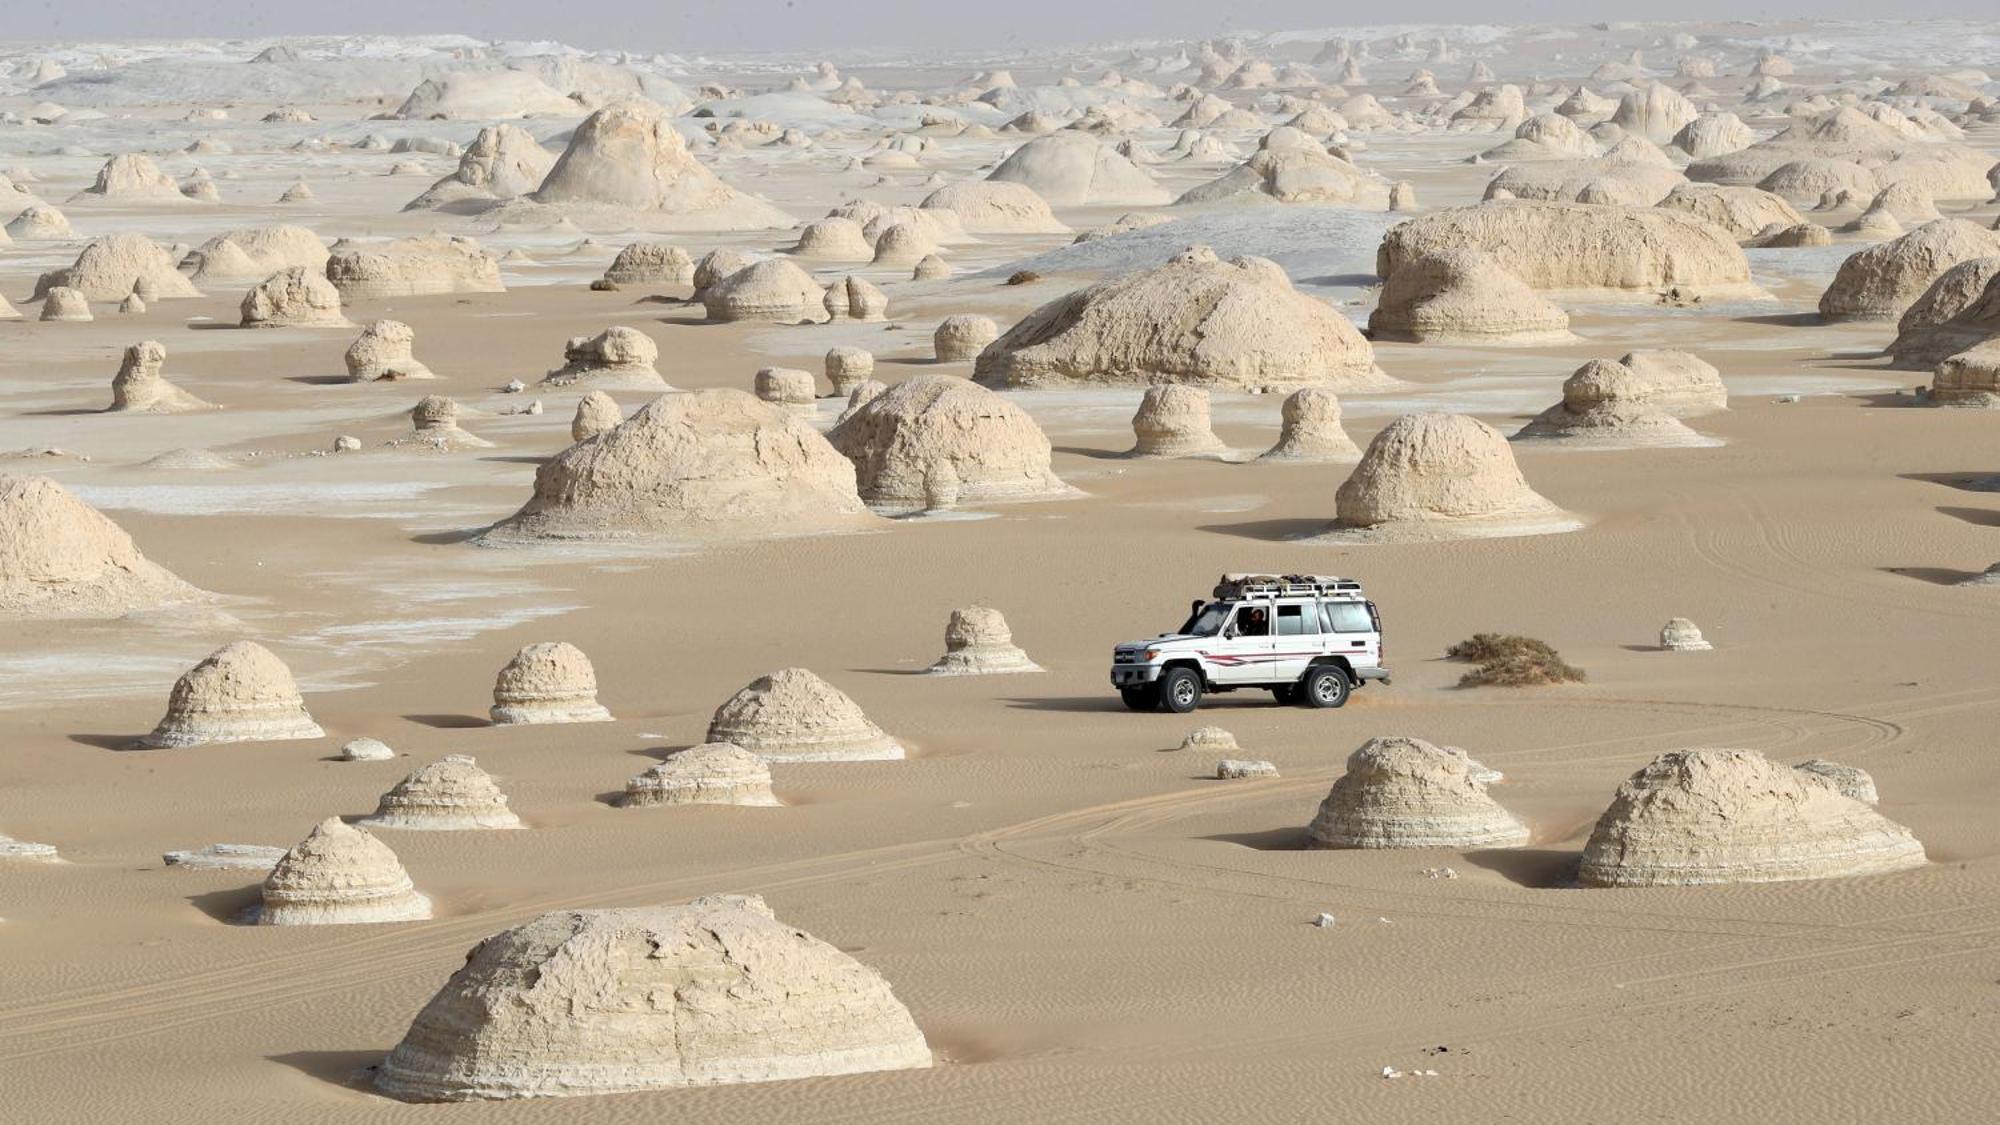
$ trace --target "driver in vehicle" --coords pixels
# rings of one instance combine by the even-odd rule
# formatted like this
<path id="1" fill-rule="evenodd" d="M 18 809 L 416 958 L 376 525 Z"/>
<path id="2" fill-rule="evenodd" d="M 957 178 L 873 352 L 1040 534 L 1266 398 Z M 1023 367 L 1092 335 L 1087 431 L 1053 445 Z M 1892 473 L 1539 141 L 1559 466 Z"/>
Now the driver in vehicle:
<path id="1" fill-rule="evenodd" d="M 1238 636 L 1267 636 L 1269 631 L 1268 615 L 1264 609 L 1254 607 L 1244 611 L 1238 619 L 1236 632 Z"/>

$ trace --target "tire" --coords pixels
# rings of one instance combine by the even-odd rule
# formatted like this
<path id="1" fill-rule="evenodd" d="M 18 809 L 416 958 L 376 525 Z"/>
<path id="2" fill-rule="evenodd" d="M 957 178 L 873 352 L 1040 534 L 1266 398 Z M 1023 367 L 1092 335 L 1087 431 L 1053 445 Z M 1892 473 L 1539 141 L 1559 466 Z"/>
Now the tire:
<path id="1" fill-rule="evenodd" d="M 1127 687 L 1119 689 L 1122 700 L 1128 709 L 1142 712 L 1156 710 L 1159 698 L 1156 686 L 1149 685 L 1138 687 Z"/>
<path id="2" fill-rule="evenodd" d="M 1287 684 L 1274 687 L 1271 690 L 1276 702 L 1281 705 L 1294 705 L 1300 701 L 1300 687 L 1296 684 Z"/>
<path id="3" fill-rule="evenodd" d="M 1187 668 L 1174 668 L 1168 670 L 1158 682 L 1159 706 L 1162 710 L 1172 713 L 1183 714 L 1194 711 L 1199 705 L 1203 692 L 1203 686 L 1199 674 Z"/>
<path id="4" fill-rule="evenodd" d="M 1301 693 L 1306 706 L 1316 709 L 1341 708 L 1348 700 L 1352 687 L 1346 675 L 1339 667 L 1331 665 L 1319 665 L 1309 670 L 1301 684 Z"/>

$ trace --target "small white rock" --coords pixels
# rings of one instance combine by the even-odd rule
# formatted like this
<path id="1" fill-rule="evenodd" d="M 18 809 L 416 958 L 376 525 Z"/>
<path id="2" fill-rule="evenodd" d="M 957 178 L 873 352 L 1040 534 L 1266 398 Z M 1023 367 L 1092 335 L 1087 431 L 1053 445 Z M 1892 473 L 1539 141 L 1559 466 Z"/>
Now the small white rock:
<path id="1" fill-rule="evenodd" d="M 1223 759 L 1217 763 L 1216 777 L 1223 780 L 1278 776 L 1278 771 L 1273 763 L 1262 760 Z"/>
<path id="2" fill-rule="evenodd" d="M 334 452 L 349 452 L 358 451 L 361 447 L 360 440 L 350 435 L 341 435 L 336 438 L 333 448 Z"/>
<path id="3" fill-rule="evenodd" d="M 1332 928 L 1337 924 L 1337 920 L 1332 913 L 1321 912 L 1314 921 L 1313 925 L 1319 928 Z"/>
<path id="4" fill-rule="evenodd" d="M 351 740 L 342 747 L 341 758 L 348 761 L 368 761 L 393 759 L 396 755 L 392 748 L 377 739 L 362 737 Z"/>

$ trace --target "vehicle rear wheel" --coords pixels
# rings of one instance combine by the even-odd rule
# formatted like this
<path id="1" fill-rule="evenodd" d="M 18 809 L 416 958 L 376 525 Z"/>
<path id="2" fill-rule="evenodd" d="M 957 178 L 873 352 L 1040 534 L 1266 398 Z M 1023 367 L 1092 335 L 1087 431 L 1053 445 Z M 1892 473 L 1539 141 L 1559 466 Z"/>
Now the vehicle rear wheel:
<path id="1" fill-rule="evenodd" d="M 1156 709 L 1159 699 L 1157 688 L 1151 684 L 1146 686 L 1126 687 L 1119 689 L 1122 700 L 1127 708 L 1134 711 L 1148 711 Z"/>
<path id="2" fill-rule="evenodd" d="M 1277 703 L 1281 705 L 1293 705 L 1300 701 L 1300 687 L 1294 683 L 1272 687 L 1271 691 Z"/>
<path id="3" fill-rule="evenodd" d="M 1316 709 L 1339 708 L 1347 702 L 1352 687 L 1346 675 L 1338 666 L 1320 665 L 1309 670 L 1301 686 L 1306 705 Z"/>
<path id="4" fill-rule="evenodd" d="M 1203 693 L 1203 685 L 1199 675 L 1188 668 L 1175 668 L 1169 670 L 1159 681 L 1159 705 L 1163 710 L 1173 713 L 1184 714 L 1194 711 L 1199 704 Z"/>

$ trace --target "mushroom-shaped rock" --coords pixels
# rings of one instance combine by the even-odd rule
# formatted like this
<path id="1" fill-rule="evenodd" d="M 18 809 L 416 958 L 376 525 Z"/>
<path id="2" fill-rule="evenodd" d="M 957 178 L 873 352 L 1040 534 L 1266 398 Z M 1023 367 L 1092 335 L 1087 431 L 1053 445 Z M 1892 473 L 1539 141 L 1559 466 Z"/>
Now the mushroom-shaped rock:
<path id="1" fill-rule="evenodd" d="M 1505 848 L 1527 843 L 1530 830 L 1489 796 L 1483 769 L 1459 748 L 1436 745 L 1417 738 L 1393 736 L 1372 739 L 1349 756 L 1345 774 L 1334 784 L 1307 830 L 1311 845 L 1323 848 Z"/>
<path id="2" fill-rule="evenodd" d="M 240 302 L 241 326 L 247 328 L 297 327 L 342 327 L 350 324 L 341 313 L 342 298 L 339 290 L 320 273 L 303 266 L 294 266 L 278 272 L 252 288 Z"/>
<path id="3" fill-rule="evenodd" d="M 989 607 L 974 606 L 952 610 L 945 631 L 946 653 L 928 669 L 932 675 L 984 675 L 1037 672 L 1041 670 L 1023 650 L 1013 644 L 1011 631 L 1000 611 Z"/>
<path id="4" fill-rule="evenodd" d="M 754 680 L 717 709 L 708 728 L 707 740 L 737 745 L 773 762 L 886 760 L 905 758 L 905 748 L 870 721 L 852 699 L 807 669 L 789 667 Z"/>
<path id="5" fill-rule="evenodd" d="M 413 449 L 422 452 L 448 452 L 465 449 L 490 448 L 493 443 L 467 431 L 458 424 L 460 408 L 456 401 L 442 395 L 426 395 L 410 411 L 412 426 L 411 432 L 388 443 L 394 447 Z"/>
<path id="6" fill-rule="evenodd" d="M 1268 259 L 1244 257 L 1224 262 L 1205 247 L 1192 247 L 1164 265 L 1102 282 L 1048 303 L 1025 317 L 978 356 L 975 378 L 989 385 L 1031 387 L 1094 383 L 1185 383 L 1229 389 L 1290 388 L 1318 384 L 1353 390 L 1383 383 L 1370 346 L 1348 319 L 1330 305 L 1295 291 L 1283 270 Z"/>
<path id="7" fill-rule="evenodd" d="M 337 818 L 328 818 L 278 860 L 262 885 L 262 906 L 256 918 L 259 925 L 310 925 L 378 923 L 428 919 L 432 916 L 430 901 L 416 890 L 394 851 L 363 829 L 350 826 Z"/>
<path id="8" fill-rule="evenodd" d="M 582 650 L 566 642 L 539 642 L 521 648 L 500 671 L 495 682 L 491 720 L 498 725 L 611 721 L 611 713 L 596 701 L 597 682 L 592 664 Z"/>
<path id="9" fill-rule="evenodd" d="M 138 742 L 147 748 L 182 748 L 214 743 L 316 739 L 326 734 L 310 717 L 289 668 L 270 650 L 255 642 L 238 640 L 216 651 L 178 678 L 171 691 L 165 716 L 154 730 Z"/>
<path id="10" fill-rule="evenodd" d="M 621 285 L 687 285 L 694 281 L 694 261 L 687 251 L 680 246 L 658 242 L 636 242 L 623 247 L 603 275 L 605 280 Z"/>
<path id="11" fill-rule="evenodd" d="M 2000 255 L 2000 232 L 1988 231 L 1964 219 L 1941 219 L 1927 223 L 1898 238 L 1864 249 L 1846 258 L 1818 303 L 1821 315 L 1829 319 L 1879 319 L 1900 317 L 1944 272 L 1965 261 Z"/>
<path id="12" fill-rule="evenodd" d="M 909 512 L 936 506 L 938 477 L 948 476 L 955 504 L 986 503 L 1045 499 L 1073 493 L 1051 470 L 1051 444 L 1028 413 L 995 392 L 962 379 L 941 375 L 921 375 L 895 385 L 844 417 L 827 436 L 834 447 L 855 463 L 860 496 L 879 511 Z"/>
<path id="13" fill-rule="evenodd" d="M 1304 462 L 1352 462 L 1360 460 L 1361 451 L 1343 429 L 1341 406 L 1333 390 L 1321 387 L 1306 387 L 1294 392 L 1283 401 L 1281 408 L 1281 430 L 1278 442 L 1259 459 Z"/>
<path id="14" fill-rule="evenodd" d="M 976 360 L 985 348 L 1000 337 L 998 325 L 988 317 L 972 314 L 954 314 L 943 319 L 933 334 L 934 355 L 939 362 L 960 362 Z"/>
<path id="15" fill-rule="evenodd" d="M 1374 437 L 1354 471 L 1337 491 L 1338 520 L 1335 531 L 1361 532 L 1364 538 L 1419 539 L 1461 536 L 1534 534 L 1575 529 L 1577 522 L 1527 486 L 1506 439 L 1489 425 L 1467 416 L 1432 412 L 1402 415 Z"/>
<path id="16" fill-rule="evenodd" d="M 573 442 L 581 442 L 613 429 L 624 421 L 624 416 L 616 400 L 604 391 L 593 390 L 580 397 L 571 427 L 571 433 Z"/>
<path id="17" fill-rule="evenodd" d="M 801 369 L 769 367 L 758 370 L 754 376 L 753 391 L 761 401 L 782 406 L 810 410 L 814 407 L 817 397 L 814 379 L 811 373 Z"/>
<path id="18" fill-rule="evenodd" d="M 564 346 L 564 365 L 547 373 L 542 382 L 553 387 L 587 383 L 594 386 L 613 386 L 653 390 L 670 389 L 655 367 L 660 353 L 657 344 L 641 330 L 624 326 L 612 326 L 594 336 L 570 338 Z"/>
<path id="19" fill-rule="evenodd" d="M 1652 388 L 1641 375 L 1620 363 L 1606 360 L 1590 360 L 1563 382 L 1563 399 L 1523 427 L 1516 438 L 1561 440 L 1572 445 L 1605 448 L 1644 446 L 1690 446 L 1710 443 L 1672 414 L 1648 400 Z"/>
<path id="20" fill-rule="evenodd" d="M 933 1059 L 922 1033 L 880 975 L 828 943 L 776 921 L 759 897 L 714 895 L 682 906 L 553 912 L 481 941 L 417 1018 L 374 1076 L 377 1090 L 406 1101 L 430 1102 L 576 1095 L 665 1089 L 928 1067 Z"/>
<path id="21" fill-rule="evenodd" d="M 879 287 L 861 277 L 849 275 L 829 287 L 823 296 L 823 306 L 829 320 L 880 321 L 886 319 L 888 299 Z"/>
<path id="22" fill-rule="evenodd" d="M 1211 430 L 1209 393 L 1205 388 L 1169 383 L 1147 387 L 1132 421 L 1136 442 L 1128 457 L 1188 458 L 1221 457 L 1229 449 Z"/>
<path id="23" fill-rule="evenodd" d="M 523 827 L 518 817 L 508 808 L 508 799 L 491 776 L 477 766 L 474 757 L 450 754 L 409 774 L 383 795 L 374 814 L 357 822 L 368 827 L 413 830 L 443 830 L 515 829 Z"/>
<path id="24" fill-rule="evenodd" d="M 163 368 L 167 353 L 164 345 L 154 341 L 145 341 L 126 348 L 119 369 L 112 382 L 113 401 L 109 410 L 113 412 L 176 413 L 214 408 L 210 404 L 179 388 L 165 378 Z"/>
<path id="25" fill-rule="evenodd" d="M 875 358 L 872 353 L 862 348 L 843 345 L 829 349 L 824 358 L 824 373 L 834 395 L 841 396 L 850 394 L 856 386 L 871 379 L 875 370 Z"/>
<path id="26" fill-rule="evenodd" d="M 817 322 L 825 318 L 824 289 L 811 275 L 789 260 L 774 258 L 755 262 L 701 290 L 700 298 L 710 319 L 720 321 L 765 320 L 783 323 Z"/>
<path id="27" fill-rule="evenodd" d="M 382 380 L 424 380 L 436 378 L 435 373 L 413 356 L 414 330 L 403 322 L 383 319 L 371 322 L 345 352 L 344 361 L 351 382 L 368 382 Z"/>
<path id="28" fill-rule="evenodd" d="M 1568 313 L 1538 293 L 1483 250 L 1462 246 L 1419 256 L 1401 265 L 1382 286 L 1378 307 L 1370 316 L 1369 326 L 1374 339 L 1420 342 L 1472 342 L 1492 344 L 1528 344 L 1571 340 Z"/>
<path id="29" fill-rule="evenodd" d="M 143 556 L 130 537 L 112 521 L 47 477 L 0 474 L 0 617 L 116 617 L 126 613 L 199 598 L 202 593 Z"/>
<path id="30" fill-rule="evenodd" d="M 1866 805 L 1750 750 L 1692 749 L 1663 754 L 1624 782 L 1587 841 L 1579 871 L 1580 881 L 1589 886 L 1625 887 L 1821 879 L 1888 872 L 1926 863 L 1923 846 L 1906 830 Z"/>
<path id="31" fill-rule="evenodd" d="M 484 534 L 488 542 L 756 536 L 850 529 L 866 525 L 870 516 L 856 489 L 854 466 L 798 413 L 762 402 L 740 389 L 710 389 L 659 397 L 609 432 L 563 451 L 538 469 L 534 495 L 522 509 Z"/>
<path id="32" fill-rule="evenodd" d="M 627 782 L 625 794 L 617 801 L 620 807 L 649 807 L 692 804 L 718 804 L 756 806 L 776 806 L 781 804 L 772 793 L 772 779 L 769 765 L 755 753 L 729 743 L 711 743 L 678 751 Z"/>
<path id="33" fill-rule="evenodd" d="M 1793 769 L 1804 781 L 1824 785 L 1845 796 L 1869 805 L 1875 805 L 1879 799 L 1877 788 L 1871 776 L 1862 769 L 1821 759 L 1813 759 L 1793 765 Z"/>
<path id="34" fill-rule="evenodd" d="M 1676 617 L 1669 620 L 1662 628 L 1660 634 L 1660 648 L 1669 651 L 1710 651 L 1713 646 L 1704 637 L 1694 622 L 1686 618 Z"/>

